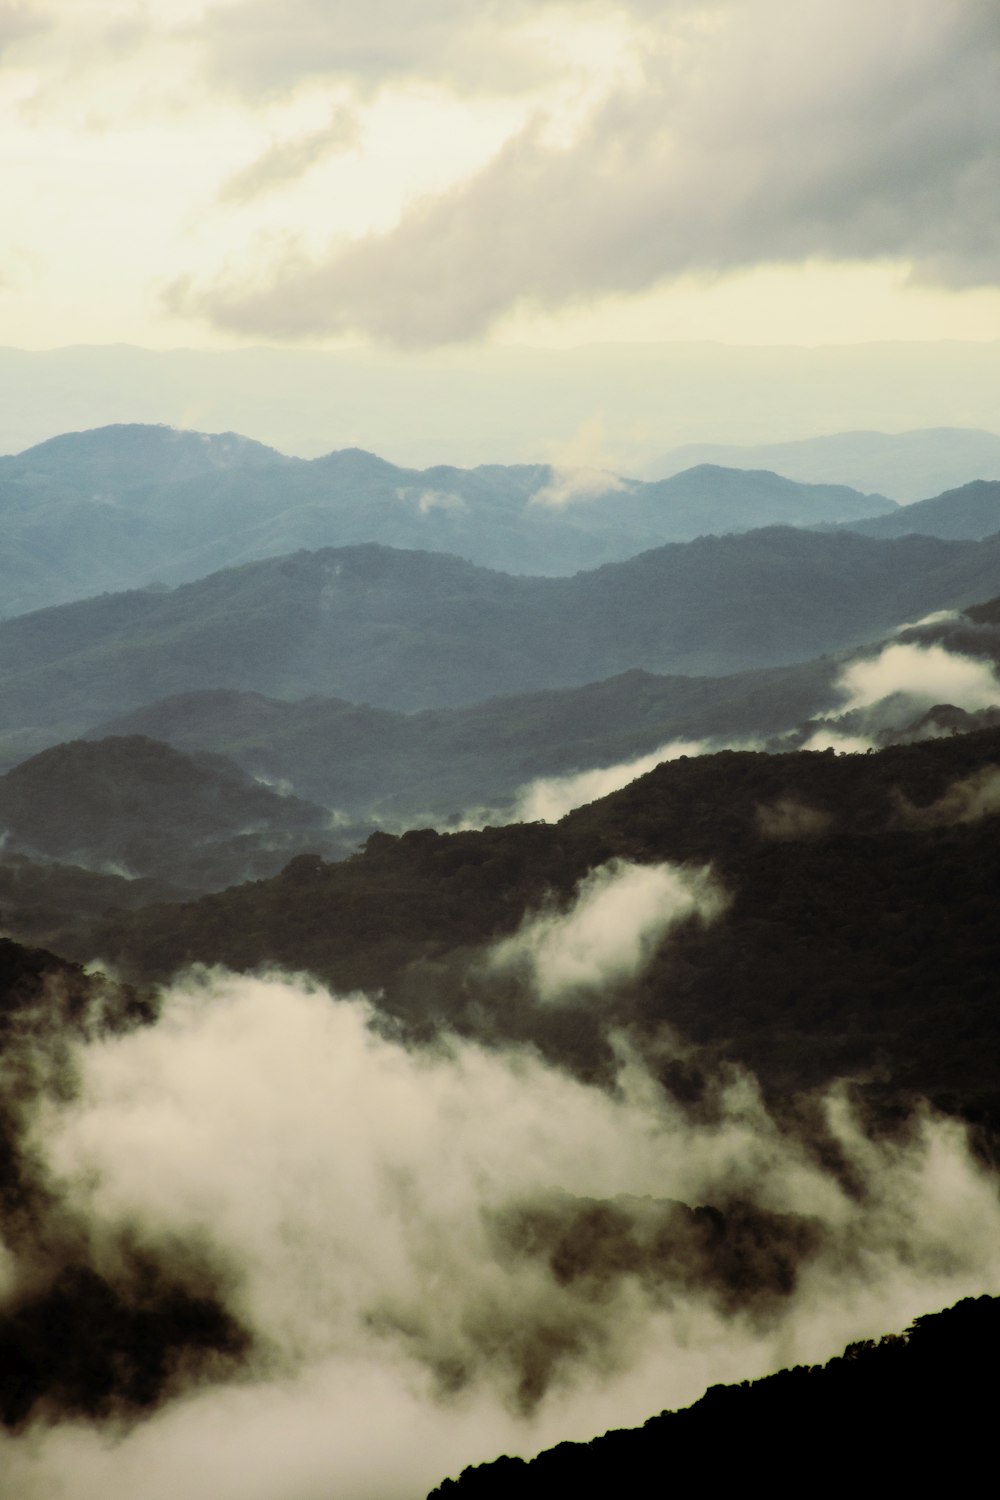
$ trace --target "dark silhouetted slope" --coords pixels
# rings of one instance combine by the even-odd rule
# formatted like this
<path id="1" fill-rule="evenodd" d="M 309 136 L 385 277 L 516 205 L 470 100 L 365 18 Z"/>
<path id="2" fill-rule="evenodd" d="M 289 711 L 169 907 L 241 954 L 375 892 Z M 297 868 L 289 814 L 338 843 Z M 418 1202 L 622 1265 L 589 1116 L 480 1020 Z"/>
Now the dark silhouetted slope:
<path id="1" fill-rule="evenodd" d="M 221 757 L 201 753 L 193 756 L 147 738 L 132 736 L 58 745 L 17 766 L 0 779 L 0 819 L 5 851 L 81 866 L 100 872 L 157 878 L 201 890 L 276 870 L 297 848 L 307 845 L 333 851 L 337 842 L 327 835 L 327 817 L 323 810 L 294 798 L 279 796 Z"/>
<path id="2" fill-rule="evenodd" d="M 612 1431 L 587 1443 L 563 1443 L 528 1462 L 508 1457 L 464 1471 L 459 1480 L 445 1480 L 427 1500 L 547 1500 L 558 1494 L 631 1495 L 662 1487 L 661 1475 L 675 1488 L 743 1488 L 752 1474 L 786 1492 L 808 1486 L 828 1494 L 830 1487 L 896 1490 L 902 1485 L 922 1492 L 930 1485 L 946 1491 L 963 1482 L 961 1476 L 993 1471 L 993 1352 L 1000 1337 L 1000 1298 L 967 1298 L 946 1311 L 921 1316 L 902 1334 L 854 1344 L 824 1366 L 797 1367 L 741 1385 L 715 1386 L 689 1408 L 652 1417 L 641 1429 Z"/>

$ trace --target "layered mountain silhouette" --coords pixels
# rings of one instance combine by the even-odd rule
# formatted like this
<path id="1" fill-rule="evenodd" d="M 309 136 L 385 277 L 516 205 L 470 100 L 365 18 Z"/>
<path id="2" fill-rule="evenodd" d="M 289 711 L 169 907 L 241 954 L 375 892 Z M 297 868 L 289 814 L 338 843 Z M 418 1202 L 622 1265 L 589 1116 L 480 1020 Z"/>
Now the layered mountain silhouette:
<path id="1" fill-rule="evenodd" d="M 0 610 L 9 615 L 107 591 L 189 581 L 217 569 L 306 548 L 368 543 L 450 552 L 481 565 L 516 573 L 559 575 L 627 557 L 665 542 L 774 524 L 811 524 L 856 519 L 895 509 L 895 503 L 836 484 L 805 485 L 768 473 L 703 466 L 654 484 L 601 472 L 557 471 L 546 465 L 402 468 L 361 450 L 347 449 L 310 461 L 288 457 L 233 433 L 207 435 L 154 426 L 128 425 L 62 435 L 16 456 L 0 458 L 0 513 L 8 549 L 0 577 Z"/>
<path id="2" fill-rule="evenodd" d="M 904 503 L 918 500 L 1000 474 L 1000 435 L 979 428 L 937 427 L 897 433 L 865 430 L 842 432 L 793 441 L 751 445 L 704 443 L 684 445 L 661 457 L 658 466 L 660 473 L 676 473 L 697 464 L 715 464 L 741 468 L 765 468 L 802 482 L 835 482 L 877 491 Z"/>
<path id="3" fill-rule="evenodd" d="M 918 501 L 891 514 L 883 514 L 861 521 L 844 522 L 853 531 L 876 537 L 899 537 L 910 533 L 954 539 L 979 539 L 1000 531 L 1000 481 L 978 480 L 929 499 Z"/>
<path id="4" fill-rule="evenodd" d="M 447 834 L 428 829 L 370 836 L 362 852 L 339 864 L 302 853 L 280 875 L 195 901 L 118 915 L 65 936 L 65 952 L 82 959 L 100 952 L 135 980 L 162 980 L 193 959 L 250 971 L 265 963 L 318 974 L 337 992 L 378 991 L 380 1006 L 418 1035 L 455 1028 L 485 1040 L 524 1042 L 587 1076 L 613 1066 L 607 1035 L 618 1026 L 653 1037 L 664 1022 L 714 1056 L 747 1065 L 779 1098 L 847 1076 L 868 1077 L 875 1089 L 918 1093 L 1000 1128 L 1000 1093 L 994 1061 L 1000 1037 L 994 990 L 1000 943 L 993 893 L 1000 881 L 996 818 L 1000 805 L 1000 730 L 992 729 L 861 754 L 726 752 L 664 763 L 623 789 L 550 825 L 534 823 Z M 562 909 L 586 874 L 613 859 L 711 867 L 728 904 L 714 922 L 676 928 L 639 980 L 610 989 L 599 1007 L 540 1005 L 470 956 L 517 929 L 528 911 Z"/>
<path id="5" fill-rule="evenodd" d="M 579 685 L 638 668 L 659 674 L 723 674 L 799 661 L 864 643 L 928 612 L 962 606 L 1000 593 L 1000 535 L 977 542 L 950 542 L 917 536 L 885 541 L 843 533 L 824 534 L 776 528 L 658 548 L 631 560 L 562 580 L 497 574 L 452 557 L 368 546 L 307 552 L 232 569 L 171 591 L 132 591 L 33 613 L 0 624 L 0 729 L 20 744 L 29 730 L 53 743 L 144 705 L 155 697 L 219 688 L 292 699 L 315 694 L 407 710 L 475 702 L 489 696 Z"/>

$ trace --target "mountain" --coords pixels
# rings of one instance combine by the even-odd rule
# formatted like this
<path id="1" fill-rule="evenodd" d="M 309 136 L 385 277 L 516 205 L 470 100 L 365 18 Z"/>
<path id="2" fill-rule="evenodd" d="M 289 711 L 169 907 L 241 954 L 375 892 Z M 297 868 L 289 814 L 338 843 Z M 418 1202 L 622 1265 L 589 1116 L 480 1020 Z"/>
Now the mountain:
<path id="1" fill-rule="evenodd" d="M 143 737 L 133 736 L 60 744 L 20 764 L 0 779 L 0 828 L 3 832 L 3 862 L 15 855 L 79 867 L 104 876 L 164 880 L 181 889 L 203 890 L 274 872 L 304 844 L 334 854 L 344 848 L 329 831 L 329 816 L 321 809 L 292 797 L 281 797 L 221 757 L 202 753 L 193 756 Z M 17 894 L 8 882 L 8 901 Z"/>
<path id="2" fill-rule="evenodd" d="M 718 464 L 738 468 L 767 468 L 800 482 L 845 484 L 861 490 L 873 490 L 905 504 L 985 478 L 1000 475 L 1000 435 L 974 427 L 937 427 L 905 432 L 850 431 L 788 442 L 747 445 L 708 443 L 687 444 L 659 458 L 653 472 L 673 474 L 697 464 Z"/>
<path id="3" fill-rule="evenodd" d="M 951 539 L 980 539 L 1000 531 L 1000 480 L 977 480 L 961 487 L 909 505 L 890 515 L 879 515 L 864 520 L 844 522 L 848 529 L 864 535 L 889 538 L 913 533 Z"/>
<path id="4" fill-rule="evenodd" d="M 0 607 L 9 615 L 108 591 L 184 582 L 221 568 L 306 548 L 376 542 L 399 547 L 445 551 L 502 571 L 559 575 L 630 556 L 667 541 L 773 524 L 812 524 L 858 519 L 894 508 L 891 502 L 839 486 L 798 484 L 775 475 L 704 467 L 652 485 L 601 471 L 558 471 L 544 465 L 405 469 L 353 448 L 308 461 L 289 457 L 232 433 L 209 435 L 150 426 L 125 425 L 62 435 L 14 457 L 0 458 L 0 514 L 9 557 L 0 575 Z"/>
<path id="5" fill-rule="evenodd" d="M 121 914 L 66 938 L 71 957 L 104 954 L 135 980 L 160 980 L 193 959 L 246 972 L 268 964 L 321 976 L 335 993 L 378 992 L 380 1007 L 418 1036 L 450 1028 L 492 1042 L 520 1042 L 589 1077 L 613 1066 L 607 1037 L 618 1027 L 653 1043 L 664 1023 L 712 1057 L 749 1067 L 777 1100 L 846 1076 L 868 1078 L 871 1097 L 920 1094 L 1000 1129 L 1000 1085 L 995 1068 L 1000 1025 L 994 1000 L 1000 941 L 993 894 L 1000 881 L 996 815 L 1000 802 L 1000 730 L 992 729 L 868 754 L 724 752 L 665 763 L 618 791 L 550 825 L 533 823 L 450 834 L 424 830 L 370 836 L 363 852 L 338 865 L 300 855 L 278 876 L 188 903 Z M 482 962 L 484 948 L 516 932 L 530 911 L 565 911 L 579 882 L 614 861 L 712 869 L 726 904 L 710 923 L 687 922 L 652 953 L 641 978 L 606 989 L 597 1007 L 540 1005 Z"/>
<path id="6" fill-rule="evenodd" d="M 446 556 L 368 546 L 303 553 L 225 571 L 172 591 L 134 591 L 37 612 L 0 623 L 0 729 L 21 736 L 30 728 L 62 740 L 148 703 L 152 683 L 159 697 L 218 687 L 293 699 L 315 694 L 404 709 L 459 705 L 491 696 L 583 684 L 636 668 L 663 674 L 723 674 L 799 661 L 864 642 L 931 611 L 961 606 L 1000 593 L 1000 536 L 976 543 L 907 537 L 887 542 L 846 533 L 821 534 L 779 528 L 662 547 L 631 560 L 564 579 L 510 577 Z"/>
<path id="7" fill-rule="evenodd" d="M 565 1442 L 528 1462 L 508 1457 L 465 1470 L 457 1481 L 448 1479 L 432 1491 L 427 1500 L 547 1500 L 557 1493 L 628 1494 L 647 1487 L 639 1475 L 668 1474 L 678 1488 L 699 1487 L 710 1472 L 712 1486 L 741 1486 L 758 1455 L 792 1473 L 803 1473 L 822 1455 L 824 1485 L 852 1486 L 863 1466 L 865 1487 L 948 1485 L 965 1466 L 992 1465 L 991 1351 L 1000 1335 L 1000 1298 L 967 1298 L 947 1310 L 919 1317 L 904 1333 L 855 1343 L 823 1366 L 799 1367 L 738 1385 L 715 1386 L 689 1408 L 654 1415 L 640 1429 L 612 1431 L 587 1443 Z"/>
<path id="8" fill-rule="evenodd" d="M 505 806 L 519 789 L 535 777 L 558 776 L 635 759 L 674 739 L 778 733 L 834 705 L 839 662 L 826 659 L 798 666 L 775 668 L 720 678 L 663 677 L 637 669 L 581 687 L 494 698 L 469 707 L 405 713 L 332 698 L 311 697 L 296 703 L 230 690 L 207 690 L 163 699 L 88 731 L 88 736 L 141 734 L 190 750 L 210 750 L 228 756 L 254 775 L 293 786 L 300 795 L 360 816 L 416 817 Z"/>
<path id="9" fill-rule="evenodd" d="M 795 665 L 715 677 L 661 676 L 637 669 L 579 687 L 497 697 L 470 706 L 405 713 L 318 695 L 295 703 L 235 690 L 211 689 L 164 698 L 87 731 L 87 737 L 140 734 L 189 750 L 207 750 L 226 755 L 256 777 L 293 788 L 298 794 L 361 818 L 457 821 L 457 813 L 493 820 L 534 816 L 526 790 L 537 778 L 563 778 L 620 767 L 622 784 L 645 768 L 641 760 L 672 745 L 679 754 L 746 740 L 771 750 L 808 746 L 819 734 L 880 745 L 986 726 L 998 711 L 975 698 L 973 710 L 949 704 L 947 674 L 936 685 L 943 702 L 930 705 L 917 676 L 905 689 L 887 678 L 882 698 L 849 709 L 848 675 L 900 644 L 1000 666 L 1000 635 L 983 614 L 989 603 L 962 614 L 920 623 L 864 647 Z M 600 783 L 587 784 L 580 801 L 600 795 Z M 956 661 L 954 671 L 969 671 L 967 662 Z"/>

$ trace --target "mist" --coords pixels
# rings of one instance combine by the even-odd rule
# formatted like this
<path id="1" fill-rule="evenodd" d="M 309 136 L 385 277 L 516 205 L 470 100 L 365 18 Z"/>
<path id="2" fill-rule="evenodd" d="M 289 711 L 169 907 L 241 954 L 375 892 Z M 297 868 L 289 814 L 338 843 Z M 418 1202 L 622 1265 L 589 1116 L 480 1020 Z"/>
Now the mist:
<path id="1" fill-rule="evenodd" d="M 846 709 L 851 710 L 869 707 L 895 694 L 904 694 L 918 707 L 925 709 L 945 702 L 970 711 L 1000 703 L 1000 684 L 990 663 L 948 651 L 943 646 L 894 643 L 887 646 L 875 657 L 856 660 L 846 667 L 839 684 L 847 698 Z"/>
<path id="2" fill-rule="evenodd" d="M 27 1152 L 51 1205 L 34 1236 L 14 1235 L 2 1255 L 3 1310 L 23 1305 L 44 1272 L 50 1238 L 73 1225 L 78 1251 L 108 1283 L 129 1290 L 126 1245 L 176 1281 L 207 1290 L 248 1340 L 240 1360 L 176 1369 L 158 1407 L 142 1418 L 124 1409 L 97 1423 L 43 1405 L 23 1433 L 0 1440 L 0 1457 L 17 1500 L 165 1500 L 181 1492 L 192 1500 L 414 1500 L 446 1474 L 505 1450 L 528 1455 L 563 1438 L 583 1438 L 695 1399 L 707 1386 L 833 1355 L 849 1340 L 876 1335 L 971 1293 L 1000 1290 L 1000 1211 L 996 1182 L 972 1158 L 961 1126 L 922 1112 L 903 1136 L 871 1139 L 842 1087 L 814 1104 L 840 1168 L 825 1167 L 809 1136 L 770 1116 L 752 1076 L 731 1069 L 716 1075 L 696 1113 L 671 1098 L 627 1036 L 613 1038 L 619 1069 L 609 1088 L 590 1087 L 524 1049 L 488 1049 L 443 1033 L 431 1047 L 409 1047 L 384 1029 L 371 999 L 338 996 L 295 976 L 240 977 L 217 971 L 189 974 L 164 995 L 157 1024 L 62 1047 L 56 1087 L 40 1089 L 26 1128 Z M 665 1032 L 656 1042 L 658 1060 L 681 1045 Z"/>
<path id="3" fill-rule="evenodd" d="M 638 976 L 671 926 L 694 915 L 709 923 L 723 910 L 727 899 L 708 870 L 679 869 L 668 865 L 637 865 L 617 858 L 591 871 L 580 884 L 570 910 L 538 913 L 527 918 L 517 933 L 497 944 L 491 952 L 492 967 L 525 971 L 530 986 L 543 1002 L 564 1001 Z"/>
<path id="4" fill-rule="evenodd" d="M 707 747 L 702 741 L 672 740 L 646 754 L 624 762 L 559 776 L 538 778 L 522 787 L 515 796 L 513 820 L 526 822 L 537 821 L 556 822 L 568 812 L 620 789 L 663 762 L 704 753 Z"/>

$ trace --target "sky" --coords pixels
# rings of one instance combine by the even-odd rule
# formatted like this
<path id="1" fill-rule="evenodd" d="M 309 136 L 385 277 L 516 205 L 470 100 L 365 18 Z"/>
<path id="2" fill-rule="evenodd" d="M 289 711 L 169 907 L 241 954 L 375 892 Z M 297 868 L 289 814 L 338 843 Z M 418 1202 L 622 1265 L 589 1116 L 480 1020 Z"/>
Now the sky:
<path id="1" fill-rule="evenodd" d="M 749 345 L 1000 339 L 1000 14 L 996 0 L 422 0 L 11 0 L 0 0 L 0 158 L 5 211 L 0 224 L 0 344 L 38 350 L 79 342 L 215 349 L 253 344 L 398 351 L 712 340 Z"/>

